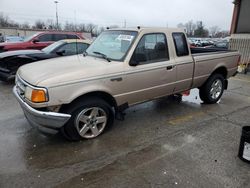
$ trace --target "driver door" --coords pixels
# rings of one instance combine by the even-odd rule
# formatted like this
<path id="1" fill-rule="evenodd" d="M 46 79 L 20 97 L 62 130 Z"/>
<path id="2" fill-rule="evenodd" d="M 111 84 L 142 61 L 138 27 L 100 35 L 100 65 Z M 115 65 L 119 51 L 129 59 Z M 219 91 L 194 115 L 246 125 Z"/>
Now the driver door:
<path id="1" fill-rule="evenodd" d="M 150 34 L 146 34 L 143 36 L 138 44 L 130 61 L 138 62 L 136 66 L 129 66 L 126 72 L 126 92 L 123 97 L 126 99 L 129 104 L 133 104 L 149 100 L 163 96 L 167 95 L 172 94 L 175 86 L 176 78 L 176 70 L 175 61 L 169 58 L 168 48 L 167 41 L 166 37 L 164 33 L 154 33 Z"/>

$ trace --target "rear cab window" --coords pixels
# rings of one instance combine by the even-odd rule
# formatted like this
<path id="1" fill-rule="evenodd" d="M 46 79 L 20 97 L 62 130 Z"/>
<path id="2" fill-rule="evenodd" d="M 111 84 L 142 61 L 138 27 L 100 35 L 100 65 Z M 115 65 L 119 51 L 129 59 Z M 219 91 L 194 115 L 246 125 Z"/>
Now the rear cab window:
<path id="1" fill-rule="evenodd" d="M 189 50 L 186 38 L 184 33 L 178 32 L 179 33 L 174 33 L 172 34 L 175 46 L 176 54 L 178 57 L 187 56 L 189 55 Z"/>

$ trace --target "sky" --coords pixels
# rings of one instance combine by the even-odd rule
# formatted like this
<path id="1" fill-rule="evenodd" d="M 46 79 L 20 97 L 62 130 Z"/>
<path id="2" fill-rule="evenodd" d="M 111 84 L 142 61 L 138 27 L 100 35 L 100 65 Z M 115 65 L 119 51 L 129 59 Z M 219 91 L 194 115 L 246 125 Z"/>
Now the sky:
<path id="1" fill-rule="evenodd" d="M 232 0 L 87 0 L 58 0 L 58 8 L 59 22 L 62 23 L 68 22 L 81 23 L 93 23 L 102 26 L 108 26 L 113 25 L 124 26 L 125 22 L 127 27 L 139 26 L 170 27 L 175 27 L 180 23 L 185 23 L 190 20 L 197 21 L 202 21 L 207 28 L 214 26 L 218 26 L 221 30 L 229 30 L 231 22 L 233 10 Z M 56 8 L 54 0 L 0 0 L 0 11 L 11 19 L 21 23 L 26 22 L 33 23 L 38 20 L 56 19 Z"/>

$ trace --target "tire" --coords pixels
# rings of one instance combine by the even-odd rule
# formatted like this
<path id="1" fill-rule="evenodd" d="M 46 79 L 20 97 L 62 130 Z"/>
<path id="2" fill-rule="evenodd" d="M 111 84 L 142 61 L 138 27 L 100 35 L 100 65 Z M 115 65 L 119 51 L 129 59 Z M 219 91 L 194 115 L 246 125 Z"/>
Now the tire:
<path id="1" fill-rule="evenodd" d="M 221 97 L 224 91 L 225 85 L 225 78 L 220 74 L 212 74 L 205 83 L 199 90 L 199 95 L 202 101 L 207 104 L 213 104 L 217 102 Z"/>
<path id="2" fill-rule="evenodd" d="M 71 114 L 71 118 L 61 129 L 62 134 L 67 140 L 72 141 L 78 141 L 82 139 L 91 139 L 96 137 L 100 135 L 105 131 L 109 129 L 113 125 L 114 119 L 114 113 L 112 107 L 105 101 L 99 98 L 93 97 L 88 97 L 80 101 L 74 102 L 67 107 L 63 112 L 66 113 Z"/>

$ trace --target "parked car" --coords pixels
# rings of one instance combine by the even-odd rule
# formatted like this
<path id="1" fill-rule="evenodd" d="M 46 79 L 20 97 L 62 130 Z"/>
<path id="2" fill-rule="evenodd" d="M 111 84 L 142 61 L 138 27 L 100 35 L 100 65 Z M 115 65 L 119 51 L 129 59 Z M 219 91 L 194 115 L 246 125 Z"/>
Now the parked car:
<path id="1" fill-rule="evenodd" d="M 41 50 L 24 50 L 12 51 L 0 53 L 0 80 L 5 81 L 9 81 L 14 79 L 15 77 L 16 72 L 19 67 L 25 64 L 31 63 L 36 61 L 53 58 L 78 54 L 81 54 L 86 51 L 91 42 L 89 40 L 85 40 L 67 39 L 68 40 L 63 40 L 56 42 Z"/>
<path id="2" fill-rule="evenodd" d="M 123 111 L 130 106 L 139 103 L 174 94 L 177 94 L 195 88 L 199 88 L 201 100 L 205 103 L 212 104 L 217 102 L 221 97 L 228 84 L 228 78 L 236 74 L 240 57 L 239 53 L 235 51 L 219 51 L 215 49 L 207 51 L 204 47 L 198 52 L 193 51 L 189 47 L 184 30 L 180 29 L 138 28 L 134 29 L 113 29 L 102 32 L 86 51 L 85 55 L 80 58 L 77 56 L 51 59 L 22 66 L 17 73 L 16 84 L 13 91 L 23 110 L 27 119 L 30 123 L 41 131 L 54 134 L 59 131 L 68 139 L 73 140 L 88 139 L 98 137 L 105 129 L 113 124 L 114 118 L 123 119 Z"/>
<path id="3" fill-rule="evenodd" d="M 9 43 L 12 42 L 21 42 L 25 39 L 23 37 L 17 36 L 4 36 L 3 39 L 2 43 L 3 42 Z"/>
<path id="4" fill-rule="evenodd" d="M 57 41 L 65 39 L 85 39 L 80 35 L 82 34 L 71 32 L 40 32 L 24 39 L 25 40 L 21 42 L 11 43 L 1 43 L 0 46 L 0 52 L 10 51 L 17 50 L 32 49 L 36 49 L 40 50 L 46 47 L 56 41 Z"/>
<path id="5" fill-rule="evenodd" d="M 222 41 L 220 42 L 216 42 L 214 45 L 215 48 L 219 48 L 228 49 L 228 44 L 230 43 L 226 41 Z"/>

